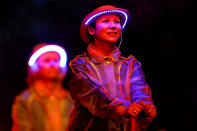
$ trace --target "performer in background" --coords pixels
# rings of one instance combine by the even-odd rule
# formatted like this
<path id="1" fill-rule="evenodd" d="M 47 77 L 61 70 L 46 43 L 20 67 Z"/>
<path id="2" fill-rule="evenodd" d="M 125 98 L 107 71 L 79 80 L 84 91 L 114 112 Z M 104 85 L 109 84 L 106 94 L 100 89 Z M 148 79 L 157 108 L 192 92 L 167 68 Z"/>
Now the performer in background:
<path id="1" fill-rule="evenodd" d="M 69 130 L 74 131 L 130 131 L 131 127 L 135 127 L 135 131 L 145 130 L 152 121 L 156 115 L 156 108 L 152 100 L 151 90 L 145 80 L 140 62 L 132 55 L 127 58 L 122 57 L 119 49 L 121 42 L 123 29 L 127 22 L 129 14 L 127 10 L 109 5 L 105 5 L 95 9 L 84 18 L 81 24 L 80 33 L 83 41 L 88 44 L 87 52 L 77 56 L 71 61 L 70 66 L 73 76 L 70 81 L 69 84 L 71 95 L 76 102 L 74 110 L 71 114 L 71 118 L 69 124 Z M 130 125 L 130 118 L 134 118 L 136 121 L 136 125 Z"/>
<path id="2" fill-rule="evenodd" d="M 67 55 L 64 49 L 58 45 L 54 45 L 46 43 L 42 43 L 44 44 L 39 44 L 35 47 L 31 56 L 28 63 L 28 72 L 27 81 L 29 87 L 16 97 L 14 103 L 12 107 L 12 114 L 13 124 L 12 131 L 65 131 L 67 127 L 69 116 L 74 104 L 74 102 L 70 96 L 68 91 L 62 87 L 62 83 L 66 74 L 67 68 Z"/>

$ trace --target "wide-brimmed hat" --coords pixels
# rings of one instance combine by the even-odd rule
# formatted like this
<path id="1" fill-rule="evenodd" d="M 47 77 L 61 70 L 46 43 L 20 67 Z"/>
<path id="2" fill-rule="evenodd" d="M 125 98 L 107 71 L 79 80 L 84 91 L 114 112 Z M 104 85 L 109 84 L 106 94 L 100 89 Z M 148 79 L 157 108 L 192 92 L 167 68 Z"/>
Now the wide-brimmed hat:
<path id="1" fill-rule="evenodd" d="M 122 28 L 124 28 L 127 22 L 129 13 L 128 10 L 120 8 L 114 7 L 116 6 L 109 5 L 105 5 L 97 8 L 87 15 L 86 15 L 81 24 L 80 30 L 80 34 L 81 38 L 84 42 L 88 44 L 91 43 L 90 34 L 89 36 L 88 30 L 88 26 L 95 20 L 99 17 L 106 14 L 115 14 L 119 16 L 121 21 Z"/>
<path id="2" fill-rule="evenodd" d="M 29 67 L 34 68 L 35 68 L 35 64 L 39 57 L 44 54 L 48 52 L 52 52 L 50 51 L 58 53 L 60 56 L 60 61 L 59 65 L 61 68 L 65 68 L 67 63 L 67 54 L 65 50 L 61 46 L 54 44 L 44 43 L 43 43 L 36 45 L 34 48 L 34 50 L 30 58 L 29 57 L 28 65 Z"/>

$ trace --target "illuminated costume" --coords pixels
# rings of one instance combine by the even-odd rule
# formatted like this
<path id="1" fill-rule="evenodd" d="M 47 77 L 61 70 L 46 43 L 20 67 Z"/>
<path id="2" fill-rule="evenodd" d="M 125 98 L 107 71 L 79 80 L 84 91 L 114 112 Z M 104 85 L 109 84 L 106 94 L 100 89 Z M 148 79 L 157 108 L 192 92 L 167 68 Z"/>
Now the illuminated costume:
<path id="1" fill-rule="evenodd" d="M 24 91 L 16 97 L 14 103 L 12 107 L 12 114 L 13 124 L 12 131 L 64 131 L 66 130 L 70 114 L 73 108 L 74 102 L 71 97 L 69 92 L 62 87 L 62 81 L 65 76 L 67 68 L 66 66 L 67 60 L 67 55 L 63 48 L 59 46 L 55 45 L 47 45 L 43 44 L 41 48 L 37 49 L 32 55 L 29 60 L 28 65 L 29 69 L 28 75 L 31 81 L 28 82 L 29 87 Z M 50 75 L 50 73 L 57 74 L 50 77 L 44 76 L 44 74 Z M 46 87 L 49 82 L 53 85 L 48 88 Z"/>
<path id="2" fill-rule="evenodd" d="M 70 66 L 71 67 L 73 76 L 69 83 L 71 95 L 76 102 L 74 110 L 71 114 L 69 126 L 69 131 L 131 131 L 130 119 L 130 115 L 126 114 L 122 116 L 119 115 L 116 110 L 118 106 L 122 105 L 128 108 L 132 103 L 136 102 L 143 102 L 147 104 L 149 103 L 153 104 L 152 100 L 151 91 L 148 85 L 145 80 L 142 70 L 140 62 L 137 61 L 133 55 L 127 58 L 122 57 L 118 47 L 114 47 L 114 49 L 109 56 L 105 56 L 101 55 L 93 46 L 90 36 L 87 29 L 88 24 L 100 16 L 107 14 L 115 14 L 119 16 L 123 28 L 126 23 L 128 14 L 127 10 L 108 5 L 105 6 L 102 6 L 96 9 L 85 17 L 81 25 L 81 29 L 80 31 L 82 40 L 88 44 L 87 52 L 77 56 L 74 60 L 71 61 Z M 139 131 L 145 129 L 149 125 L 150 121 L 148 121 L 143 117 L 138 117 L 135 131 Z"/>
<path id="3" fill-rule="evenodd" d="M 120 50 L 115 50 L 111 55 L 105 58 L 101 57 L 95 55 L 95 51 L 91 49 L 91 45 L 88 46 L 88 52 L 78 56 L 73 60 L 71 62 L 71 67 L 75 76 L 70 83 L 71 95 L 76 101 L 76 105 L 71 117 L 71 122 L 70 130 L 73 131 L 85 130 L 96 131 L 119 131 L 121 127 L 121 120 L 124 124 L 124 120 L 128 118 L 121 118 L 114 113 L 114 106 L 123 104 L 128 107 L 130 103 L 143 101 L 147 103 L 152 103 L 151 92 L 149 87 L 147 83 L 145 82 L 140 63 L 132 56 L 128 58 L 120 57 Z M 138 126 L 141 128 L 146 128 L 149 124 L 141 118 L 141 125 Z M 126 131 L 130 131 L 130 126 L 128 121 L 123 127 Z"/>
<path id="4" fill-rule="evenodd" d="M 69 116 L 73 106 L 73 101 L 71 97 L 70 96 L 69 92 L 63 89 L 59 89 L 58 91 L 53 94 L 49 96 L 47 96 L 39 91 L 33 88 L 28 88 L 23 92 L 15 98 L 15 102 L 14 102 L 12 111 L 13 125 L 12 131 L 65 131 L 67 127 Z"/>

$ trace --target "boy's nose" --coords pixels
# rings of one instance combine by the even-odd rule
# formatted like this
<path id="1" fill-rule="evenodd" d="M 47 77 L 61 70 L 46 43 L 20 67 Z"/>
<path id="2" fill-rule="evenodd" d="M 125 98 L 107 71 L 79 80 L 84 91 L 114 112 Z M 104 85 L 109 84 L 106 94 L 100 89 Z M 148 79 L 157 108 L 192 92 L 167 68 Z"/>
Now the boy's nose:
<path id="1" fill-rule="evenodd" d="M 115 27 L 115 23 L 114 22 L 110 22 L 109 25 L 111 28 Z"/>
<path id="2" fill-rule="evenodd" d="M 58 66 L 58 63 L 55 61 L 51 61 L 50 64 L 52 66 Z"/>

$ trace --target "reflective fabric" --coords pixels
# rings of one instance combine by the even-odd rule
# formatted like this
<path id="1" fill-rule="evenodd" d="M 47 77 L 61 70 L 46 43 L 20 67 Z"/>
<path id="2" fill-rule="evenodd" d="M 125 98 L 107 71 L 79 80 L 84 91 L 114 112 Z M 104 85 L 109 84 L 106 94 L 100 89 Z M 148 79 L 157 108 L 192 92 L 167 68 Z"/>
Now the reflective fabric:
<path id="1" fill-rule="evenodd" d="M 58 90 L 57 92 L 49 96 L 45 96 L 40 92 L 33 88 L 28 88 L 15 98 L 15 101 L 12 107 L 12 114 L 13 124 L 12 131 L 66 131 L 67 126 L 69 117 L 72 109 L 73 109 L 74 102 L 70 96 L 69 92 L 63 89 Z"/>
<path id="2" fill-rule="evenodd" d="M 70 66 L 72 70 L 73 76 L 69 83 L 69 86 L 72 96 L 76 102 L 76 104 L 73 112 L 72 112 L 70 121 L 69 128 L 72 131 L 118 131 L 122 130 L 126 131 L 130 131 L 130 123 L 129 118 L 125 117 L 120 117 L 114 110 L 115 106 L 119 105 L 123 105 L 127 107 L 133 102 L 141 102 L 152 103 L 151 91 L 148 85 L 145 80 L 142 70 L 141 65 L 133 56 L 126 58 L 120 56 L 120 52 L 117 48 L 108 56 L 103 57 L 98 55 L 97 51 L 92 48 L 90 43 L 88 48 L 88 52 L 83 53 L 82 55 L 78 55 L 75 59 L 71 61 Z M 146 128 L 149 123 L 143 119 L 137 120 L 136 131 Z"/>

